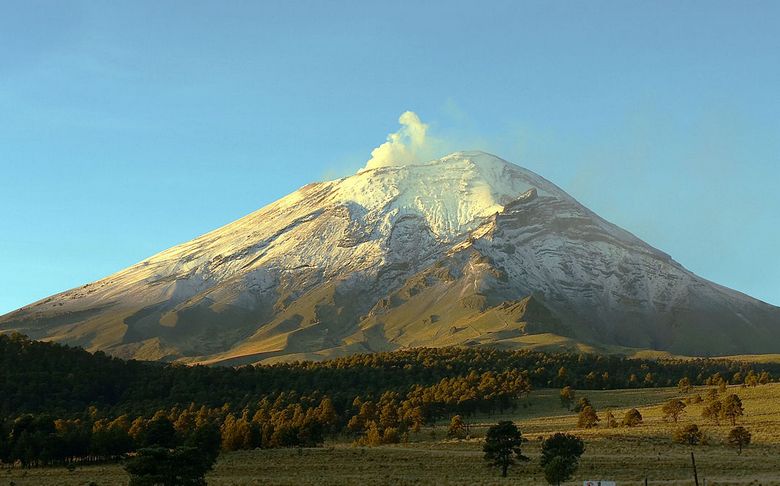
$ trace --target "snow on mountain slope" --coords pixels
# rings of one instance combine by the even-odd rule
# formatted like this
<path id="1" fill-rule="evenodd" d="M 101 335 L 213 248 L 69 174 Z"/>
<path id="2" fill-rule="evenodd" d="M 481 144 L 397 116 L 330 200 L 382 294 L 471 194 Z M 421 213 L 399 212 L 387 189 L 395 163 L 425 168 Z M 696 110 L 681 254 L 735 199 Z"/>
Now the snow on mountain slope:
<path id="1" fill-rule="evenodd" d="M 539 343 L 539 336 L 548 336 L 547 342 L 598 349 L 620 346 L 666 350 L 683 354 L 720 354 L 776 352 L 780 349 L 780 309 L 703 280 L 626 231 L 602 220 L 545 178 L 483 152 L 459 152 L 429 163 L 369 169 L 336 181 L 311 184 L 235 222 L 159 254 L 97 282 L 50 297 L 0 318 L 0 331 L 20 330 L 34 338 L 58 340 L 127 357 L 225 363 L 306 358 L 425 345 L 488 344 L 518 347 Z"/>

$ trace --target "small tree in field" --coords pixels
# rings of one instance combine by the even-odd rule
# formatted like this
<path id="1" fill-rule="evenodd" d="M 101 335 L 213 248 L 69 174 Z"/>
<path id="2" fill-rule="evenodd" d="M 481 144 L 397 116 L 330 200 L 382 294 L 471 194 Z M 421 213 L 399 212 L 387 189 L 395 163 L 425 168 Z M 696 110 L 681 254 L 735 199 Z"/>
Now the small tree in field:
<path id="1" fill-rule="evenodd" d="M 125 468 L 130 476 L 130 486 L 206 486 L 205 475 L 212 467 L 216 459 L 216 455 L 205 453 L 194 447 L 178 447 L 172 450 L 161 447 L 139 449 L 138 454 L 126 463 Z"/>
<path id="2" fill-rule="evenodd" d="M 465 431 L 466 427 L 464 421 L 460 415 L 456 415 L 451 418 L 450 425 L 448 429 L 447 436 L 451 438 L 461 438 L 465 435 Z"/>
<path id="3" fill-rule="evenodd" d="M 545 478 L 549 484 L 559 486 L 562 481 L 566 481 L 573 475 L 576 470 L 578 465 L 577 461 L 572 460 L 572 458 L 560 456 L 554 456 L 543 468 Z"/>
<path id="4" fill-rule="evenodd" d="M 528 461 L 527 457 L 522 455 L 520 447 L 523 441 L 522 435 L 515 425 L 510 421 L 500 421 L 499 423 L 490 427 L 486 435 L 485 442 L 483 449 L 485 460 L 492 466 L 501 468 L 502 477 L 506 477 L 509 466 L 515 464 L 515 459 L 523 461 Z"/>
<path id="5" fill-rule="evenodd" d="M 743 447 L 744 447 L 750 444 L 752 436 L 748 430 L 741 426 L 737 426 L 731 430 L 729 434 L 728 439 L 729 444 L 733 446 L 738 448 L 738 454 L 741 454 Z"/>
<path id="6" fill-rule="evenodd" d="M 578 427 L 585 428 L 591 428 L 596 427 L 600 420 L 594 408 L 590 405 L 585 407 L 579 412 L 578 421 Z"/>
<path id="7" fill-rule="evenodd" d="M 571 410 L 571 406 L 574 401 L 575 397 L 575 391 L 569 386 L 565 386 L 560 393 L 560 399 L 562 406 L 568 410 Z"/>
<path id="8" fill-rule="evenodd" d="M 722 411 L 723 416 L 727 418 L 731 423 L 733 427 L 736 423 L 736 418 L 744 415 L 744 410 L 741 399 L 735 394 L 731 394 L 726 397 L 723 402 Z"/>
<path id="9" fill-rule="evenodd" d="M 720 425 L 720 420 L 722 412 L 722 402 L 716 399 L 707 404 L 703 409 L 701 414 L 702 418 L 710 420 L 716 425 Z"/>
<path id="10" fill-rule="evenodd" d="M 587 397 L 581 397 L 578 402 L 575 406 L 573 410 L 578 413 L 582 411 L 584 408 L 593 406 Z"/>
<path id="11" fill-rule="evenodd" d="M 542 442 L 542 452 L 540 463 L 544 471 L 545 477 L 549 484 L 560 485 L 561 481 L 566 481 L 577 469 L 580 456 L 583 454 L 585 449 L 583 441 L 578 437 L 568 434 L 560 433 L 556 433 Z"/>
<path id="12" fill-rule="evenodd" d="M 665 421 L 670 419 L 677 423 L 680 416 L 683 414 L 686 407 L 685 403 L 678 399 L 672 399 L 667 402 L 663 405 L 662 410 Z"/>
<path id="13" fill-rule="evenodd" d="M 684 377 L 678 381 L 678 389 L 681 394 L 685 394 L 689 393 L 692 389 L 691 383 L 688 377 Z"/>
<path id="14" fill-rule="evenodd" d="M 605 415 L 606 424 L 608 428 L 614 428 L 618 426 L 617 420 L 616 419 L 614 415 L 611 411 L 607 411 Z"/>
<path id="15" fill-rule="evenodd" d="M 634 427 L 639 425 L 643 423 L 643 418 L 640 412 L 635 408 L 631 408 L 633 409 L 628 410 L 624 416 L 622 423 L 622 425 L 629 427 Z"/>
<path id="16" fill-rule="evenodd" d="M 744 384 L 747 386 L 753 387 L 757 386 L 759 382 L 758 381 L 759 378 L 757 374 L 751 369 L 747 375 L 744 380 Z"/>
<path id="17" fill-rule="evenodd" d="M 704 439 L 704 434 L 695 423 L 687 426 L 679 428 L 674 432 L 673 437 L 674 442 L 682 444 L 695 445 L 702 443 Z"/>

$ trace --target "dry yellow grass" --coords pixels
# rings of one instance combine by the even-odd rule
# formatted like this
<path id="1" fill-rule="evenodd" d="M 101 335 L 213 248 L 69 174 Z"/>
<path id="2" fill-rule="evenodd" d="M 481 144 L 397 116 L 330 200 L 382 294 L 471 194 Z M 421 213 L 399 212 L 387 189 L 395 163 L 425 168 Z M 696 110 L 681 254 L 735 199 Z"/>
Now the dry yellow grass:
<path id="1" fill-rule="evenodd" d="M 224 454 L 208 478 L 209 485 L 320 485 L 409 484 L 510 484 L 533 485 L 545 484 L 538 465 L 539 437 L 558 431 L 572 432 L 584 438 L 587 447 L 579 469 L 569 485 L 582 484 L 582 479 L 613 479 L 622 485 L 642 485 L 646 476 L 651 484 L 693 485 L 689 451 L 695 451 L 701 484 L 714 485 L 780 485 L 780 383 L 752 388 L 729 388 L 728 393 L 737 393 L 743 400 L 746 416 L 738 422 L 753 432 L 753 443 L 740 456 L 724 443 L 731 425 L 712 426 L 700 417 L 703 404 L 691 404 L 677 425 L 664 422 L 660 408 L 665 399 L 678 395 L 676 389 L 600 391 L 582 391 L 577 394 L 588 396 L 602 417 L 608 407 L 619 420 L 627 409 L 636 406 L 645 418 L 641 427 L 608 429 L 602 424 L 597 429 L 584 430 L 576 428 L 576 415 L 560 408 L 557 390 L 540 390 L 533 393 L 526 406 L 504 416 L 479 417 L 471 421 L 472 439 L 457 441 L 444 440 L 445 427 L 438 425 L 433 439 L 430 427 L 413 437 L 411 443 L 375 448 L 356 448 L 344 442 L 337 442 L 320 449 L 247 451 Z M 487 426 L 500 418 L 510 418 L 516 421 L 529 441 L 523 449 L 532 461 L 511 469 L 508 479 L 499 478 L 497 471 L 486 468 L 482 459 L 480 438 Z M 33 485 L 84 485 L 94 482 L 99 485 L 126 485 L 127 478 L 118 464 L 79 468 L 72 473 L 62 469 L 0 472 L 0 484 Z M 709 438 L 709 445 L 691 447 L 672 444 L 670 437 L 675 426 L 697 422 Z M 697 389 L 690 395 L 704 394 L 704 389 Z"/>

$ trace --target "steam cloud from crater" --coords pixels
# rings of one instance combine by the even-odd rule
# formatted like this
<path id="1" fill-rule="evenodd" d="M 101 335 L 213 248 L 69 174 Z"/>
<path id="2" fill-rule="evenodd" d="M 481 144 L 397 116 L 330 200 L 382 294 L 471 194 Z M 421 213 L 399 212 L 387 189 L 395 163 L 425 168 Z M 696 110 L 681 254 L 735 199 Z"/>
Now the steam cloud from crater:
<path id="1" fill-rule="evenodd" d="M 386 142 L 372 150 L 370 159 L 361 171 L 392 166 L 401 166 L 410 164 L 426 162 L 434 158 L 439 142 L 428 135 L 429 126 L 421 121 L 418 115 L 411 111 L 406 111 L 399 118 L 399 122 L 402 126 L 398 131 L 388 135 Z"/>

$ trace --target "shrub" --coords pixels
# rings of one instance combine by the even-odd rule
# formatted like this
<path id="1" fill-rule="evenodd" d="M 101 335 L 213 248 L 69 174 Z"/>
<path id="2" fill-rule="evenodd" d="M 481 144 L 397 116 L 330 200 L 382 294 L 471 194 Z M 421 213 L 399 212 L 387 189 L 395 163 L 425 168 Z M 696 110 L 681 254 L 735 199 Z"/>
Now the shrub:
<path id="1" fill-rule="evenodd" d="M 643 418 L 640 412 L 635 408 L 631 408 L 633 409 L 628 410 L 624 416 L 622 423 L 622 425 L 629 427 L 634 427 L 639 425 L 643 423 Z"/>
<path id="2" fill-rule="evenodd" d="M 700 444 L 704 442 L 704 434 L 695 423 L 679 428 L 674 432 L 673 437 L 674 442 L 681 444 L 694 445 Z"/>

